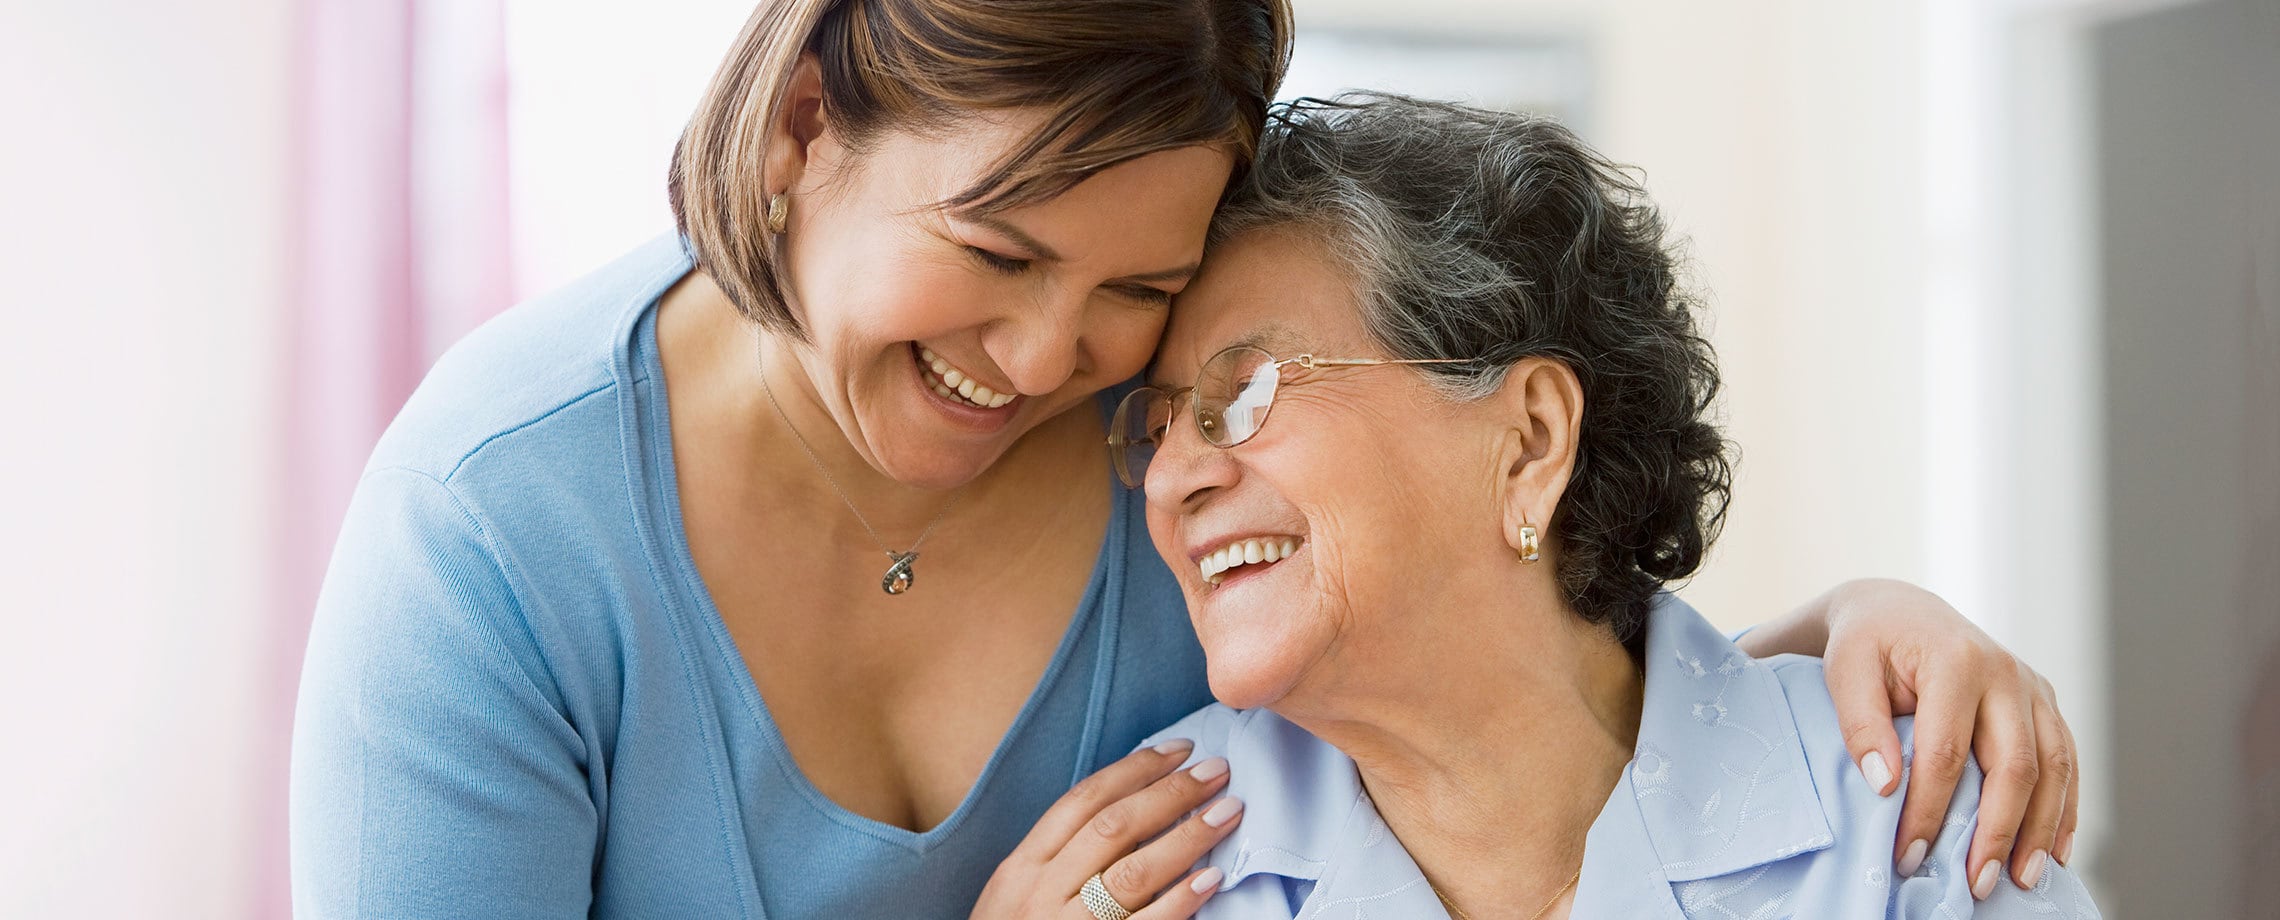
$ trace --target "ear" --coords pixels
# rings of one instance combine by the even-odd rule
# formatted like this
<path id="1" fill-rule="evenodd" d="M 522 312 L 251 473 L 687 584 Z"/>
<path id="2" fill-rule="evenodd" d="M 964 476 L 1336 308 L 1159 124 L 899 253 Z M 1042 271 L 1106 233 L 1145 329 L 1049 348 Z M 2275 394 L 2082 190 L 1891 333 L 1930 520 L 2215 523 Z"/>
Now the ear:
<path id="1" fill-rule="evenodd" d="M 1579 433 L 1584 404 L 1579 378 L 1564 362 L 1546 358 L 1528 358 L 1512 368 L 1495 399 L 1510 425 L 1502 441 L 1503 533 L 1517 556 L 1522 545 L 1521 527 L 1533 525 L 1545 548 L 1554 545 L 1551 524 L 1576 463 Z"/>
<path id="2" fill-rule="evenodd" d="M 827 130 L 819 60 L 813 53 L 801 55 L 772 112 L 763 160 L 764 186 L 767 194 L 790 194 L 805 176 L 817 142 L 825 136 Z"/>

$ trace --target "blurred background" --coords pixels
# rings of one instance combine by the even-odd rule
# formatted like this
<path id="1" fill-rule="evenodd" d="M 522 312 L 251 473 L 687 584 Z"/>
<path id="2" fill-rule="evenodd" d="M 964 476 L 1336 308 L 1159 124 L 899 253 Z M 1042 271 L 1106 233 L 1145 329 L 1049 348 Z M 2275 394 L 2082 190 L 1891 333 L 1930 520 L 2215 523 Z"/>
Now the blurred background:
<path id="1" fill-rule="evenodd" d="M 1689 249 L 1713 308 L 1741 474 L 1729 527 L 1708 568 L 1684 593 L 1728 626 L 1775 616 L 1843 578 L 1885 574 L 1932 586 L 2054 681 L 2086 753 L 2082 834 L 2075 860 L 2112 918 L 2280 918 L 2280 1 L 2264 0 L 1732 0 L 1295 0 L 1302 32 L 1287 96 L 1367 86 L 1559 114 L 1615 159 L 1636 165 Z M 661 181 L 674 137 L 752 0 L 209 0 L 199 3 L 0 0 L 0 301 L 5 310 L 0 437 L 0 624 L 0 918 L 285 918 L 284 765 L 296 674 L 314 592 L 350 488 L 373 441 L 434 356 L 500 308 L 564 282 L 670 227 Z"/>

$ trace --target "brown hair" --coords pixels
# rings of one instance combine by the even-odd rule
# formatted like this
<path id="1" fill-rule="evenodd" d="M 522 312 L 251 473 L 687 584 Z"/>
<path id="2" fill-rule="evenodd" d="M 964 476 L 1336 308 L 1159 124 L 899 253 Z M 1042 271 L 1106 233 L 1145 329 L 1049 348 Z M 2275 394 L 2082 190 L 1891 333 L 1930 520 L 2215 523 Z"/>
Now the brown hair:
<path id="1" fill-rule="evenodd" d="M 1255 150 L 1266 113 L 1288 61 L 1291 28 L 1288 0 L 763 0 L 731 49 L 678 143 L 667 188 L 678 228 L 696 259 L 742 313 L 779 331 L 801 334 L 781 294 L 776 236 L 766 230 L 762 154 L 785 87 L 804 53 L 818 56 L 826 118 L 845 143 L 856 148 L 885 128 L 935 128 L 980 110 L 1040 107 L 1051 115 L 976 183 L 942 204 L 988 212 L 1052 198 L 1100 170 L 1158 151 L 1202 144 L 1222 145 L 1237 157 L 1237 179 Z"/>

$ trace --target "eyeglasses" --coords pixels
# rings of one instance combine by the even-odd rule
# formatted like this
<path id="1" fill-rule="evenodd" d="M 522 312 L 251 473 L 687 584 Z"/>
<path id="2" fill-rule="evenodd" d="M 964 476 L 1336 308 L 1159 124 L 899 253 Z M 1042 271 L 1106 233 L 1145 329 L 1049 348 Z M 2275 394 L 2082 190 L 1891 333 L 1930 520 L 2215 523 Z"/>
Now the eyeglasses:
<path id="1" fill-rule="evenodd" d="M 1194 396 L 1196 428 L 1206 443 L 1221 449 L 1236 447 L 1253 437 L 1265 423 L 1283 378 L 1283 369 L 1295 364 L 1301 371 L 1327 367 L 1351 367 L 1414 364 L 1470 363 L 1470 359 L 1412 359 L 1322 358 L 1308 353 L 1281 360 L 1253 346 L 1234 346 L 1221 351 L 1205 363 L 1195 386 L 1175 389 L 1150 386 L 1137 389 L 1122 400 L 1113 417 L 1108 438 L 1112 464 L 1123 483 L 1129 488 L 1142 488 L 1147 465 L 1167 437 L 1182 396 Z"/>

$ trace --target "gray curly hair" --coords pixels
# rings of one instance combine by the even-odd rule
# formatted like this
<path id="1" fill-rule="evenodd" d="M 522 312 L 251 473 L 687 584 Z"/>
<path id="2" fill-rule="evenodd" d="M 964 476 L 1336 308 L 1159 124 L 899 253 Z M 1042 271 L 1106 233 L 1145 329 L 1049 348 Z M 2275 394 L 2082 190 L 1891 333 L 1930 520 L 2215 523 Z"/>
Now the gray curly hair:
<path id="1" fill-rule="evenodd" d="M 1370 334 L 1394 357 L 1472 359 L 1420 368 L 1447 397 L 1462 401 L 1496 393 L 1511 367 L 1528 357 L 1551 357 L 1572 369 L 1582 385 L 1584 407 L 1575 470 L 1549 530 L 1557 539 L 1556 573 L 1576 612 L 1629 643 L 1639 635 L 1655 593 L 1696 571 L 1723 523 L 1733 478 L 1727 443 L 1710 416 L 1720 380 L 1712 349 L 1697 327 L 1700 303 L 1683 288 L 1662 221 L 1636 182 L 1553 120 L 1386 94 L 1365 93 L 1280 104 L 1273 110 L 1255 164 L 1214 220 L 1213 242 L 1272 227 L 1296 227 L 1325 242 L 1352 272 Z"/>

